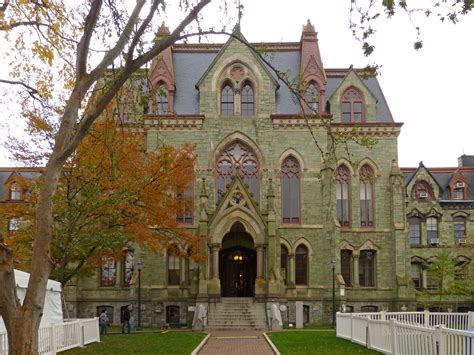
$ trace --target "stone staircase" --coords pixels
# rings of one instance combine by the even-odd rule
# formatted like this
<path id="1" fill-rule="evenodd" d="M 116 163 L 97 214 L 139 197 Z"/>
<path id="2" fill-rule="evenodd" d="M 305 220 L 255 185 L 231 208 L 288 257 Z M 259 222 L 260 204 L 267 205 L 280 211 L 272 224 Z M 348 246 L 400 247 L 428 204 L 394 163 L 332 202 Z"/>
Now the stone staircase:
<path id="1" fill-rule="evenodd" d="M 265 303 L 254 303 L 252 298 L 236 298 L 227 297 L 221 298 L 221 302 L 217 303 L 211 303 L 208 312 L 208 317 L 206 330 L 268 330 Z"/>

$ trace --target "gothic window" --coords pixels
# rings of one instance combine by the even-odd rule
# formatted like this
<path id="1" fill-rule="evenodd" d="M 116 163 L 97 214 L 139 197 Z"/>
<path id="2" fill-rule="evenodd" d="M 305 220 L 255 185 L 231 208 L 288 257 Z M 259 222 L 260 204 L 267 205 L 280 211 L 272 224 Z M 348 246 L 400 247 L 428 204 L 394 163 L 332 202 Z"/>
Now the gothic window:
<path id="1" fill-rule="evenodd" d="M 308 250 L 305 245 L 300 245 L 296 248 L 295 259 L 295 277 L 296 285 L 308 285 Z"/>
<path id="2" fill-rule="evenodd" d="M 249 190 L 253 195 L 255 201 L 259 201 L 259 167 L 255 153 L 250 148 L 240 141 L 235 141 L 226 148 L 217 159 L 216 170 L 217 170 L 216 187 L 216 192 L 217 202 L 219 202 L 223 196 L 226 190 L 231 181 L 231 177 L 238 173 L 243 179 L 244 183 L 249 186 Z"/>
<path id="3" fill-rule="evenodd" d="M 352 251 L 350 250 L 341 250 L 341 274 L 344 280 L 346 287 L 351 287 L 352 285 Z"/>
<path id="4" fill-rule="evenodd" d="M 234 115 L 234 90 L 231 84 L 227 82 L 226 82 L 223 87 L 221 91 L 221 115 L 226 116 L 230 116 Z"/>
<path id="5" fill-rule="evenodd" d="M 411 194 L 411 198 L 420 201 L 429 201 L 434 200 L 434 195 L 433 190 L 429 184 L 426 181 L 422 180 L 417 182 L 415 182 L 417 183 L 413 186 Z"/>
<path id="6" fill-rule="evenodd" d="M 10 199 L 13 200 L 20 200 L 21 198 L 21 190 L 20 186 L 16 183 L 13 183 L 10 187 Z"/>
<path id="7" fill-rule="evenodd" d="M 308 84 L 305 95 L 306 107 L 307 108 L 309 113 L 311 114 L 316 113 L 319 111 L 319 90 L 317 85 L 315 81 L 310 81 Z"/>
<path id="8" fill-rule="evenodd" d="M 439 244 L 438 233 L 438 222 L 437 218 L 433 217 L 430 217 L 426 219 L 427 238 L 428 242 L 428 243 L 434 245 Z"/>
<path id="9" fill-rule="evenodd" d="M 363 102 L 362 94 L 356 89 L 352 87 L 345 91 L 342 97 L 342 102 L 341 106 L 342 112 L 342 122 L 364 122 L 365 120 L 363 108 Z"/>
<path id="10" fill-rule="evenodd" d="M 254 114 L 254 106 L 255 100 L 254 95 L 254 91 L 251 85 L 247 82 L 243 87 L 241 91 L 241 115 L 244 116 L 253 116 Z"/>
<path id="11" fill-rule="evenodd" d="M 369 165 L 365 164 L 360 170 L 360 219 L 361 227 L 373 227 L 374 210 L 373 187 L 374 178 L 374 174 L 373 170 Z"/>
<path id="12" fill-rule="evenodd" d="M 114 286 L 116 282 L 116 277 L 117 273 L 116 262 L 114 258 L 110 257 L 103 257 L 102 259 L 102 263 L 100 277 L 100 286 Z"/>
<path id="13" fill-rule="evenodd" d="M 420 218 L 416 217 L 411 217 L 409 220 L 409 232 L 410 244 L 413 245 L 420 245 L 421 243 L 421 222 Z"/>
<path id="14" fill-rule="evenodd" d="M 419 290 L 423 287 L 422 282 L 422 267 L 420 263 L 418 262 L 412 262 L 411 265 L 411 277 L 416 289 Z"/>
<path id="15" fill-rule="evenodd" d="M 167 252 L 168 256 L 168 285 L 173 286 L 179 285 L 180 283 L 180 261 L 179 250 L 177 246 L 173 246 L 169 248 L 168 248 Z"/>
<path id="16" fill-rule="evenodd" d="M 176 221 L 181 224 L 193 224 L 193 211 L 194 197 L 193 182 L 190 182 L 185 190 L 177 193 L 178 210 L 176 216 Z"/>
<path id="17" fill-rule="evenodd" d="M 360 252 L 359 263 L 359 282 L 361 287 L 375 287 L 375 275 L 376 255 L 376 251 L 370 250 L 364 250 Z"/>
<path id="18" fill-rule="evenodd" d="M 296 224 L 300 223 L 300 167 L 296 157 L 290 156 L 283 161 L 281 169 L 282 197 L 282 211 L 283 223 L 290 224 Z"/>
<path id="19" fill-rule="evenodd" d="M 456 244 L 460 244 L 464 242 L 466 237 L 466 220 L 464 217 L 458 216 L 453 218 L 455 219 L 453 221 L 454 225 L 454 236 Z"/>
<path id="20" fill-rule="evenodd" d="M 348 168 L 344 165 L 340 165 L 336 171 L 336 208 L 337 218 L 342 227 L 350 227 L 350 215 L 349 210 L 350 206 L 349 202 L 350 198 L 350 172 Z"/>
<path id="21" fill-rule="evenodd" d="M 167 89 L 164 83 L 160 83 L 157 88 L 156 91 L 156 114 L 159 115 L 167 114 L 169 111 L 169 94 Z"/>
<path id="22" fill-rule="evenodd" d="M 8 231 L 13 233 L 14 232 L 18 231 L 20 227 L 20 223 L 18 219 L 14 218 L 11 218 L 8 222 Z"/>
<path id="23" fill-rule="evenodd" d="M 289 257 L 287 248 L 283 245 L 281 245 L 281 273 L 284 280 L 284 284 L 286 285 L 288 281 L 288 259 Z"/>
<path id="24" fill-rule="evenodd" d="M 123 261 L 123 284 L 126 288 L 130 286 L 130 282 L 132 278 L 134 267 L 134 257 L 132 252 L 127 250 L 124 254 Z"/>

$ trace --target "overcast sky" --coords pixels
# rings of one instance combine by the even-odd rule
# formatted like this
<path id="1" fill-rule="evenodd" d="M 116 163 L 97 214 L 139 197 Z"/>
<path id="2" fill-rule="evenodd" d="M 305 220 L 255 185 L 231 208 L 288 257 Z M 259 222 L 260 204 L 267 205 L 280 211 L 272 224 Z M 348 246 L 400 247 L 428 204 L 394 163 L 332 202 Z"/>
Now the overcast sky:
<path id="1" fill-rule="evenodd" d="M 375 53 L 369 58 L 364 57 L 359 43 L 353 38 L 349 29 L 349 0 L 326 1 L 320 0 L 241 0 L 245 9 L 241 24 L 242 33 L 251 42 L 299 41 L 303 24 L 309 19 L 315 26 L 318 35 L 321 54 L 325 68 L 363 67 L 370 62 L 382 65 L 379 81 L 395 121 L 404 123 L 399 140 L 399 164 L 404 167 L 415 166 L 422 160 L 427 167 L 442 166 L 456 166 L 458 157 L 463 154 L 474 154 L 474 97 L 471 85 L 474 81 L 474 14 L 462 17 L 458 24 L 442 23 L 433 17 L 429 20 L 420 19 L 415 23 L 421 27 L 424 48 L 418 52 L 413 49 L 416 34 L 412 24 L 405 16 L 398 16 L 391 20 L 380 19 L 373 42 L 376 47 Z M 0 152 L 0 166 L 11 165 L 4 153 Z M 206 12 L 207 20 L 219 15 L 215 12 Z M 0 108 L 10 102 L 0 99 Z M 173 19 L 168 19 L 172 26 Z"/>

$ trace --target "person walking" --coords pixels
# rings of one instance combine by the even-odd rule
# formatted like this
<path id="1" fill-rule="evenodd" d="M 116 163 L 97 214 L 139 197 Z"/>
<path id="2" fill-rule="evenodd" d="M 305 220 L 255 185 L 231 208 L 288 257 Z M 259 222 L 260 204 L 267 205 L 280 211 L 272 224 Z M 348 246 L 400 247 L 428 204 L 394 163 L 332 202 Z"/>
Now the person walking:
<path id="1" fill-rule="evenodd" d="M 101 313 L 99 317 L 100 333 L 100 335 L 106 335 L 107 333 L 107 328 L 109 324 L 110 321 L 107 314 L 107 310 L 105 308 Z"/>
<path id="2" fill-rule="evenodd" d="M 122 321 L 123 321 L 122 326 L 122 334 L 126 333 L 125 332 L 125 328 L 127 328 L 127 333 L 130 334 L 131 329 L 130 320 L 131 316 L 132 306 L 130 303 L 124 310 L 123 312 Z"/>

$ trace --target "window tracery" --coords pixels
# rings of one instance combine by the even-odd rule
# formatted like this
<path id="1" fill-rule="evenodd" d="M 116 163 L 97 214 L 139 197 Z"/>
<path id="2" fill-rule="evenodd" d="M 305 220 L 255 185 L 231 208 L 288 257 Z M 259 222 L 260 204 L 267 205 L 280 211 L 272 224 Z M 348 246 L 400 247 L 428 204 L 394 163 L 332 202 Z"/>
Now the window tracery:
<path id="1" fill-rule="evenodd" d="M 416 200 L 423 201 L 430 201 L 435 199 L 432 187 L 425 180 L 421 180 L 416 182 L 412 189 L 411 194 L 411 198 Z"/>
<path id="2" fill-rule="evenodd" d="M 162 81 L 161 83 L 159 83 L 156 89 L 155 100 L 156 103 L 155 114 L 159 115 L 163 115 L 169 113 L 169 95 L 168 90 L 166 86 Z"/>
<path id="3" fill-rule="evenodd" d="M 254 106 L 255 102 L 254 93 L 253 89 L 249 82 L 246 82 L 243 87 L 241 91 L 241 115 L 244 116 L 250 116 L 254 115 Z"/>
<path id="4" fill-rule="evenodd" d="M 228 82 L 226 82 L 222 88 L 221 93 L 221 115 L 224 116 L 229 116 L 234 115 L 234 90 L 232 85 Z"/>
<path id="5" fill-rule="evenodd" d="M 362 166 L 359 172 L 360 180 L 360 219 L 361 227 L 372 227 L 374 218 L 374 195 L 373 191 L 374 173 L 372 168 L 367 164 Z"/>
<path id="6" fill-rule="evenodd" d="M 289 156 L 283 161 L 281 169 L 282 199 L 282 215 L 283 223 L 294 224 L 300 223 L 300 167 L 299 163 L 295 157 Z"/>
<path id="7" fill-rule="evenodd" d="M 363 107 L 364 103 L 363 97 L 359 90 L 353 87 L 351 87 L 344 92 L 342 96 L 341 109 L 341 115 L 342 121 L 347 123 L 352 122 L 364 122 L 365 120 Z"/>
<path id="8" fill-rule="evenodd" d="M 350 207 L 350 172 L 348 168 L 343 164 L 336 169 L 336 212 L 337 218 L 342 227 L 350 227 L 350 215 L 349 211 Z"/>
<path id="9" fill-rule="evenodd" d="M 313 113 L 318 113 L 319 111 L 319 89 L 315 81 L 313 81 L 313 80 L 309 82 L 305 93 L 305 97 L 306 105 L 308 109 L 310 114 Z"/>

